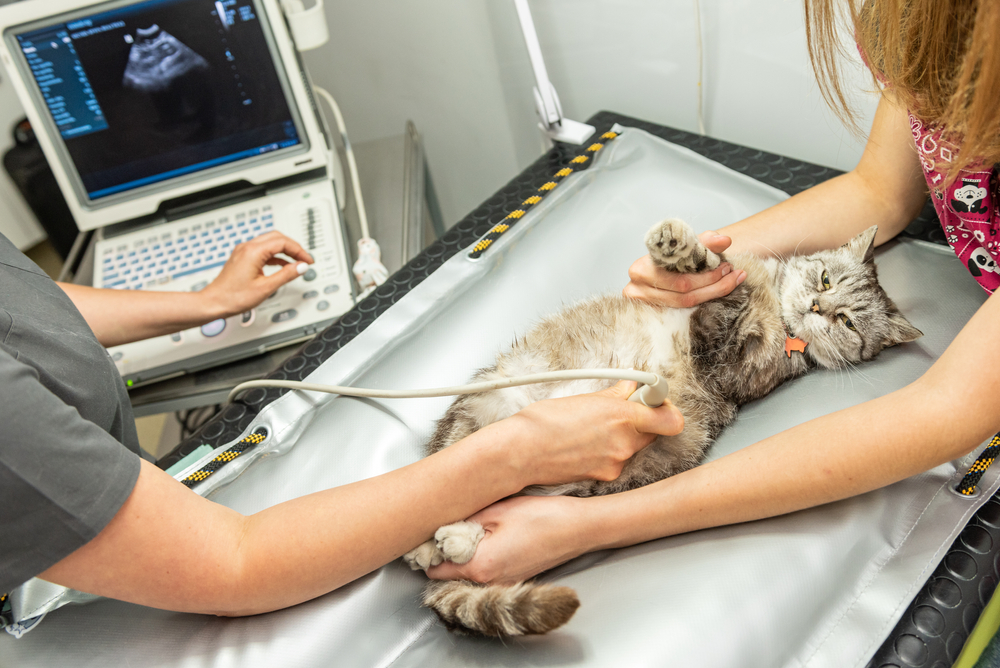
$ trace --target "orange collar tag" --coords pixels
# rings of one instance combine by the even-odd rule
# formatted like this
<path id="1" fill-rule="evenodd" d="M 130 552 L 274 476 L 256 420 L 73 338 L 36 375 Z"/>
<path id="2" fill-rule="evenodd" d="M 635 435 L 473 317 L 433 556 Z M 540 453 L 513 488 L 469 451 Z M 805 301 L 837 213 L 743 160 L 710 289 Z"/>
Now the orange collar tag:
<path id="1" fill-rule="evenodd" d="M 801 353 L 804 353 L 807 343 L 800 339 L 786 334 L 786 340 L 784 349 L 789 359 L 793 351 Z"/>

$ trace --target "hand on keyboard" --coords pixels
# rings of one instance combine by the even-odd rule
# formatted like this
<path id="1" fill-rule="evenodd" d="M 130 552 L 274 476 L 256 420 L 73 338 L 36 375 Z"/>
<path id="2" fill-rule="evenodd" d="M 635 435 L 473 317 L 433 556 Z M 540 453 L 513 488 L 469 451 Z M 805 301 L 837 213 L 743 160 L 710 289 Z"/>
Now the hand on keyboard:
<path id="1" fill-rule="evenodd" d="M 303 274 L 308 268 L 301 263 L 313 264 L 313 257 L 298 243 L 278 231 L 271 231 L 236 246 L 219 274 L 200 294 L 219 308 L 224 317 L 247 311 L 257 306 L 282 286 Z M 263 270 L 268 265 L 283 267 L 278 271 L 266 276 Z M 277 257 L 279 253 L 289 257 L 292 261 Z"/>

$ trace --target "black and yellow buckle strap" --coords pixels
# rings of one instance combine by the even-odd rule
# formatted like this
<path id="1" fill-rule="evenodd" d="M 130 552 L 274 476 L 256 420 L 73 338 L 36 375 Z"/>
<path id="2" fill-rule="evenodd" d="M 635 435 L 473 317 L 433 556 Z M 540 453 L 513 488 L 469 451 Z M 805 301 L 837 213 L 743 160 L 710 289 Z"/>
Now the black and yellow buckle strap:
<path id="1" fill-rule="evenodd" d="M 992 438 L 990 443 L 979 456 L 962 479 L 956 489 L 959 494 L 970 496 L 975 494 L 978 483 L 989 467 L 995 460 L 1000 452 L 1000 432 Z"/>
<path id="2" fill-rule="evenodd" d="M 528 198 L 516 209 L 508 213 L 506 217 L 487 232 L 472 248 L 469 257 L 474 259 L 479 257 L 498 239 L 514 225 L 532 207 L 536 205 L 559 185 L 563 179 L 577 171 L 587 168 L 592 162 L 592 156 L 598 152 L 609 142 L 617 137 L 620 133 L 609 131 L 600 136 L 601 141 L 591 144 L 584 152 L 570 160 L 568 166 L 562 168 L 536 190 L 536 194 Z"/>
<path id="3" fill-rule="evenodd" d="M 259 428 L 253 433 L 247 436 L 212 459 L 198 470 L 185 477 L 181 482 L 188 487 L 191 488 L 208 478 L 227 464 L 261 443 L 267 438 L 267 429 Z"/>

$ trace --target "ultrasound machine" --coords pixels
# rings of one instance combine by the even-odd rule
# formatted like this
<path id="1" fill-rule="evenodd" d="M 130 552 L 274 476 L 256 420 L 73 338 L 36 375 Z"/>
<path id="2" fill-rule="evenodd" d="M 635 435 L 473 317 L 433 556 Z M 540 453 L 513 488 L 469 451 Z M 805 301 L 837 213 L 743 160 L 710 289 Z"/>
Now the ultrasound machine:
<path id="1" fill-rule="evenodd" d="M 5 7 L 0 18 L 2 59 L 81 232 L 95 229 L 93 286 L 127 290 L 197 291 L 209 284 L 238 244 L 275 229 L 300 242 L 316 260 L 314 265 L 251 311 L 167 336 L 108 349 L 129 387 L 230 361 L 302 339 L 322 329 L 354 305 L 354 292 L 333 176 L 336 157 L 311 94 L 310 83 L 277 0 L 30 0 Z"/>

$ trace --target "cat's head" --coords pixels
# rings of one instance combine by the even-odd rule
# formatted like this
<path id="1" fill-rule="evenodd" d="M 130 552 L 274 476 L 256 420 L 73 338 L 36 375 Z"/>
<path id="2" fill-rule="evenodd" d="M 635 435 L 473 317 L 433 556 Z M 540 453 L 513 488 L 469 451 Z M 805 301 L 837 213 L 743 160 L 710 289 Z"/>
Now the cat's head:
<path id="1" fill-rule="evenodd" d="M 822 251 L 806 256 L 792 258 L 787 265 L 781 288 L 782 315 L 790 332 L 808 344 L 806 352 L 821 366 L 832 368 L 871 359 L 886 347 L 914 340 L 923 334 L 903 317 L 878 283 L 874 259 L 874 239 L 878 227 L 873 226 L 838 249 Z"/>

